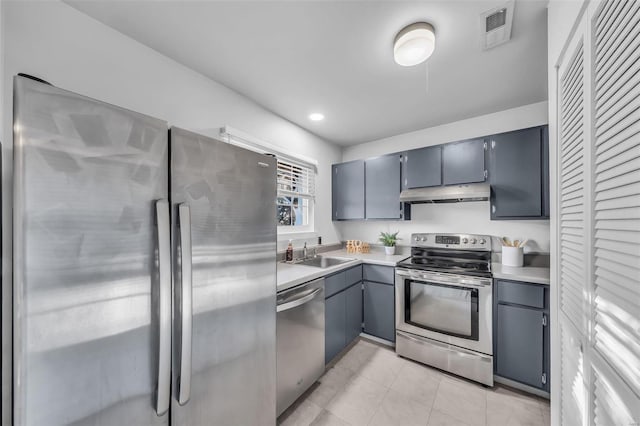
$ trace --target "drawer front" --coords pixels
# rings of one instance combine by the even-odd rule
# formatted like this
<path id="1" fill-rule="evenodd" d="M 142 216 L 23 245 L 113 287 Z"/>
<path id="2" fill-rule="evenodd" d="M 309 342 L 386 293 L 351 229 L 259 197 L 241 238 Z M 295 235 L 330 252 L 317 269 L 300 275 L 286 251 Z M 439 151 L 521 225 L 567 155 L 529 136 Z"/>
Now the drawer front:
<path id="1" fill-rule="evenodd" d="M 512 303 L 541 309 L 545 308 L 544 286 L 516 282 L 512 281 L 498 280 L 497 283 L 497 292 L 498 302 Z"/>
<path id="2" fill-rule="evenodd" d="M 394 285 L 395 271 L 394 267 L 385 266 L 377 265 L 363 265 L 363 280 L 370 281 L 392 285 Z"/>
<path id="3" fill-rule="evenodd" d="M 345 271 L 329 276 L 325 278 L 325 298 L 328 298 L 333 295 L 343 290 L 347 287 L 345 279 Z"/>
<path id="4" fill-rule="evenodd" d="M 349 269 L 345 271 L 345 278 L 346 282 L 345 283 L 346 287 L 352 286 L 351 285 L 359 282 L 362 281 L 362 265 L 357 266 Z"/>

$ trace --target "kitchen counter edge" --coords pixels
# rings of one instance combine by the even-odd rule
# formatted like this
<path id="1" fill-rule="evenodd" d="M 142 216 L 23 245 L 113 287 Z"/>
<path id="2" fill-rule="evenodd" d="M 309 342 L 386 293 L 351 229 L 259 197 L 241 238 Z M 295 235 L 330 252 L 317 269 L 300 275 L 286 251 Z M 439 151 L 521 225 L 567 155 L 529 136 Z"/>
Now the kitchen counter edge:
<path id="1" fill-rule="evenodd" d="M 501 263 L 493 262 L 492 265 L 492 274 L 494 279 L 501 279 L 514 281 L 525 282 L 547 285 L 550 285 L 550 268 L 544 267 L 533 267 L 529 266 L 519 267 L 514 267 L 502 265 Z"/>

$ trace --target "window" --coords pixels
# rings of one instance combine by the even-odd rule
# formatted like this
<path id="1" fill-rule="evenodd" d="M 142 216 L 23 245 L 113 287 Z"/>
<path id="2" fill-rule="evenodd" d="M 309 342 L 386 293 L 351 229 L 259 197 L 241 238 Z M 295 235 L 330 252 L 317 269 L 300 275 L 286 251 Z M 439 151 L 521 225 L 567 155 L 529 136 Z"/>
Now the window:
<path id="1" fill-rule="evenodd" d="M 313 168 L 306 165 L 281 158 L 277 159 L 277 220 L 279 231 L 289 232 L 304 231 L 311 231 L 313 228 L 313 213 L 315 190 L 315 172 Z"/>

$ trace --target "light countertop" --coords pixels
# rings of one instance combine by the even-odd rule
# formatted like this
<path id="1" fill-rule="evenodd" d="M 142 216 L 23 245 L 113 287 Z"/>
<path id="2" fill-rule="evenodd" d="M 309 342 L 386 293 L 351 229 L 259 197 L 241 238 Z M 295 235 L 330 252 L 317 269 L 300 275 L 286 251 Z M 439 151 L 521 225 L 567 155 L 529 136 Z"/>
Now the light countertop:
<path id="1" fill-rule="evenodd" d="M 391 256 L 387 256 L 384 252 L 372 250 L 372 253 L 364 254 L 347 253 L 345 249 L 320 253 L 321 256 L 330 257 L 348 258 L 353 260 L 327 268 L 323 268 L 278 262 L 277 267 L 277 292 L 282 291 L 296 286 L 303 283 L 361 264 L 373 264 L 393 267 L 399 262 L 409 257 L 409 254 L 399 254 Z"/>
<path id="2" fill-rule="evenodd" d="M 504 279 L 516 281 L 527 282 L 550 285 L 550 268 L 546 267 L 537 267 L 531 266 L 517 267 L 505 266 L 498 262 L 492 262 L 492 274 L 494 279 Z"/>
<path id="3" fill-rule="evenodd" d="M 372 251 L 372 253 L 364 254 L 347 253 L 344 249 L 320 253 L 321 256 L 352 259 L 348 262 L 327 268 L 323 268 L 278 262 L 277 267 L 277 291 L 282 291 L 306 282 L 341 271 L 360 264 L 370 264 L 394 267 L 400 262 L 409 257 L 410 253 L 404 253 L 388 256 L 382 251 Z M 501 279 L 550 285 L 550 268 L 537 266 L 512 267 L 503 265 L 499 262 L 492 262 L 492 274 L 494 279 Z"/>

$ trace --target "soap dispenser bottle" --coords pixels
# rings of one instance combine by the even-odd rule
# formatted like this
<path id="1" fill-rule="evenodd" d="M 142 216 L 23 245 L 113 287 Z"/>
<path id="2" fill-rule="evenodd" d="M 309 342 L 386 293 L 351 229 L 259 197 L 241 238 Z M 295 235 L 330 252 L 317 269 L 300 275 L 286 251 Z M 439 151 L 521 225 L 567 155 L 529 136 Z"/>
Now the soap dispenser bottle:
<path id="1" fill-rule="evenodd" d="M 293 249 L 292 240 L 289 240 L 289 242 L 286 251 L 285 260 L 289 262 L 293 261 Z"/>

